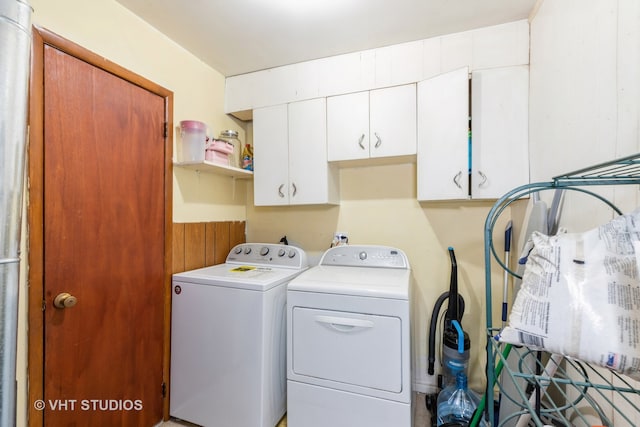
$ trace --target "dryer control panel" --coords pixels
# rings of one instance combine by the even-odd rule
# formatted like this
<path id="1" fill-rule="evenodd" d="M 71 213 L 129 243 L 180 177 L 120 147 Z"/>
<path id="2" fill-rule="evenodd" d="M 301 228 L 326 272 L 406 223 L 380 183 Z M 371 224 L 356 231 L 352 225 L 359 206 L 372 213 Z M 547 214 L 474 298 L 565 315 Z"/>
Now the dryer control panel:
<path id="1" fill-rule="evenodd" d="M 385 246 L 365 245 L 348 245 L 344 246 L 337 246 L 326 251 L 320 261 L 320 265 L 360 267 L 373 267 L 388 268 L 409 269 L 409 264 L 405 253 L 399 249 Z"/>
<path id="2" fill-rule="evenodd" d="M 226 259 L 226 263 L 237 264 L 243 264 L 284 268 L 304 269 L 308 267 L 308 261 L 305 252 L 301 248 L 294 246 L 280 244 L 258 243 L 244 243 L 237 245 L 231 249 Z"/>

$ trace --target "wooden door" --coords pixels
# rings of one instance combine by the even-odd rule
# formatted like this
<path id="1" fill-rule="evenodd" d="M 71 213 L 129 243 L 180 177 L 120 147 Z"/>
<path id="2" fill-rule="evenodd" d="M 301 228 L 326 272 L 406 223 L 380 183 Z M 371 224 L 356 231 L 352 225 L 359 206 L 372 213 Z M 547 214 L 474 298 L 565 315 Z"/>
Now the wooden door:
<path id="1" fill-rule="evenodd" d="M 42 323 L 41 330 L 31 331 L 42 338 L 41 360 L 30 359 L 30 363 L 43 363 L 41 378 L 30 376 L 32 406 L 41 413 L 33 415 L 30 425 L 61 426 L 153 426 L 161 421 L 165 400 L 168 265 L 170 211 L 167 207 L 168 181 L 167 159 L 171 157 L 165 135 L 165 122 L 168 115 L 166 97 L 132 82 L 55 46 L 44 43 L 41 52 L 34 48 L 34 57 L 42 53 L 43 108 L 42 145 L 31 146 L 30 178 L 43 186 L 30 193 L 30 204 L 41 204 L 30 215 L 30 226 L 35 229 L 34 238 L 30 238 L 30 265 L 38 270 L 29 278 L 38 284 L 43 314 L 29 320 Z M 66 292 L 78 300 L 74 306 L 56 309 L 53 299 Z M 38 182 L 38 167 L 43 180 Z"/>

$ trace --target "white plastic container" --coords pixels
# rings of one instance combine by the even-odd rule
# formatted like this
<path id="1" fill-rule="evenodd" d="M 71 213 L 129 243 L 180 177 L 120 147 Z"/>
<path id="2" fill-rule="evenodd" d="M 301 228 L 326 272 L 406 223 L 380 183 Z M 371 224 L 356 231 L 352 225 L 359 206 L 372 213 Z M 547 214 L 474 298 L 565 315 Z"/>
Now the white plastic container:
<path id="1" fill-rule="evenodd" d="M 180 121 L 180 146 L 178 150 L 178 162 L 200 162 L 204 161 L 205 155 L 205 147 L 207 138 L 206 133 L 206 125 L 202 122 L 191 120 Z"/>

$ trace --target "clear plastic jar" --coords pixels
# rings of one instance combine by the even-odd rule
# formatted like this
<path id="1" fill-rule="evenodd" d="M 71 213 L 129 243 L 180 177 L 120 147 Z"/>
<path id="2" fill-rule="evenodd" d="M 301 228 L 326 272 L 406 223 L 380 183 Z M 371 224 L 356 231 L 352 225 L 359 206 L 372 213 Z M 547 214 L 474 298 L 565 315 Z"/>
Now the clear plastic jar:
<path id="1" fill-rule="evenodd" d="M 219 139 L 227 141 L 233 145 L 233 152 L 229 156 L 229 166 L 238 168 L 242 168 L 241 162 L 242 144 L 238 137 L 238 132 L 234 130 L 224 130 L 220 132 Z"/>
<path id="2" fill-rule="evenodd" d="M 207 141 L 206 130 L 206 125 L 202 122 L 191 120 L 185 120 L 180 122 L 180 147 L 178 153 L 178 162 L 201 162 L 204 160 L 205 150 L 205 145 Z"/>

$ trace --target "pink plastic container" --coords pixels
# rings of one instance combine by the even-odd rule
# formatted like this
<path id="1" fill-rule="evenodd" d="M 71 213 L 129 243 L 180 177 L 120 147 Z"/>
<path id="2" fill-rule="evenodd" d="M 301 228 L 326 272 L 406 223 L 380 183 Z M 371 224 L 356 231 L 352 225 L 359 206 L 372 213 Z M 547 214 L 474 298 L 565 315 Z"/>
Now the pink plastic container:
<path id="1" fill-rule="evenodd" d="M 214 138 L 209 145 L 210 149 L 220 152 L 224 153 L 229 154 L 233 153 L 234 149 L 234 148 L 233 144 L 223 140 L 215 139 Z"/>
<path id="2" fill-rule="evenodd" d="M 230 159 L 229 155 L 233 152 L 233 145 L 225 141 L 221 140 L 216 140 L 214 139 L 207 145 L 205 153 L 205 160 L 218 164 L 222 165 L 229 166 Z"/>
<path id="3" fill-rule="evenodd" d="M 229 159 L 228 154 L 213 150 L 207 150 L 205 157 L 206 160 L 210 162 L 226 166 L 230 165 L 229 164 Z"/>

